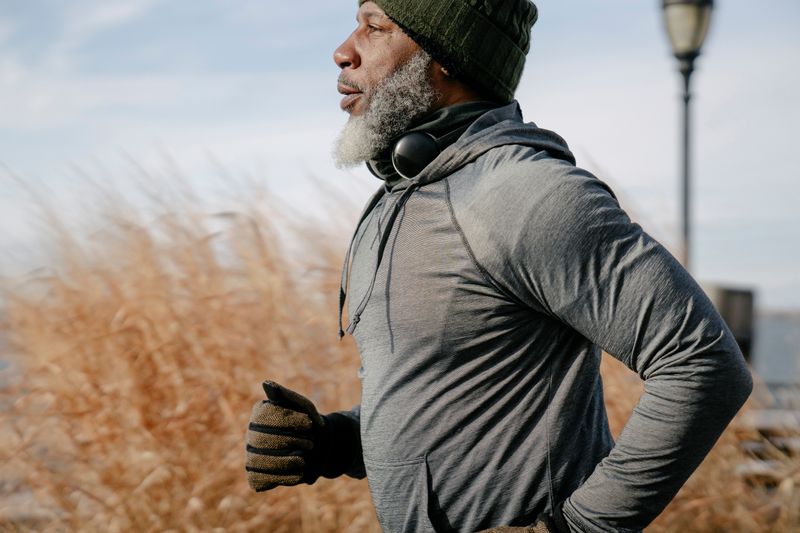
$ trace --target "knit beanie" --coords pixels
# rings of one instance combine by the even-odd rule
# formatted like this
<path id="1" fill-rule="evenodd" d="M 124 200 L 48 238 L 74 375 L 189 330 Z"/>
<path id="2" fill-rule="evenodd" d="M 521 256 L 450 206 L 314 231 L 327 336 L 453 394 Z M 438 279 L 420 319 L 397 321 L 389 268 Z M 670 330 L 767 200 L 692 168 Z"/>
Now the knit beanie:
<path id="1" fill-rule="evenodd" d="M 372 0 L 417 43 L 456 78 L 465 82 L 490 98 L 502 103 L 510 102 L 519 83 L 530 44 L 530 32 L 538 16 L 537 7 L 529 0 Z M 358 0 L 360 5 L 368 0 Z"/>

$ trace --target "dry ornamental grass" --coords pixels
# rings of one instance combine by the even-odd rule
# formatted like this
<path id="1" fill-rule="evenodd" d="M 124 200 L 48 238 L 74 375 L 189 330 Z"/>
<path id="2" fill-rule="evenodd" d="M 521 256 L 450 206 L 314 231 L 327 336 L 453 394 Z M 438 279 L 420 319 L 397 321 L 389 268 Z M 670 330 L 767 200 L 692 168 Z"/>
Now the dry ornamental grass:
<path id="1" fill-rule="evenodd" d="M 338 282 L 347 226 L 326 223 L 286 224 L 291 217 L 268 203 L 244 202 L 238 211 L 208 217 L 189 199 L 176 208 L 155 201 L 155 215 L 146 220 L 117 197 L 90 238 L 72 234 L 56 221 L 52 224 L 59 252 L 53 259 L 52 272 L 6 287 L 2 335 L 10 344 L 0 359 L 12 357 L 21 375 L 1 393 L 9 408 L 0 414 L 0 451 L 4 497 L 0 504 L 0 529 L 54 531 L 164 531 L 379 532 L 365 481 L 320 479 L 316 484 L 252 494 L 244 477 L 244 434 L 252 404 L 263 396 L 259 382 L 268 377 L 309 396 L 323 412 L 352 407 L 358 402 L 357 355 L 352 341 L 336 342 Z M 735 468 L 746 458 L 734 432 L 730 430 L 650 531 L 800 531 L 800 460 L 779 455 L 783 479 L 774 490 L 746 484 Z M 642 390 L 637 376 L 609 358 L 603 366 L 609 415 L 616 435 Z"/>

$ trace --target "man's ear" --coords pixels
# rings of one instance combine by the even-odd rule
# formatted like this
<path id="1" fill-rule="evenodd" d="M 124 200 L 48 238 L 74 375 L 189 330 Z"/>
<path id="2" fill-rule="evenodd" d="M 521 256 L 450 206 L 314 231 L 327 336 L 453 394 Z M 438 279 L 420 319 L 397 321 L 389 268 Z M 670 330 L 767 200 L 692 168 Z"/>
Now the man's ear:
<path id="1" fill-rule="evenodd" d="M 437 61 L 433 60 L 431 63 L 431 75 L 433 79 L 435 85 L 442 83 L 452 82 L 453 79 L 449 71 L 444 67 Z"/>
<path id="2" fill-rule="evenodd" d="M 433 87 L 440 96 L 440 105 L 450 105 L 469 101 L 482 100 L 479 94 L 465 83 L 455 77 L 444 67 L 438 61 L 434 60 L 431 63 L 431 70 L 430 74 Z"/>

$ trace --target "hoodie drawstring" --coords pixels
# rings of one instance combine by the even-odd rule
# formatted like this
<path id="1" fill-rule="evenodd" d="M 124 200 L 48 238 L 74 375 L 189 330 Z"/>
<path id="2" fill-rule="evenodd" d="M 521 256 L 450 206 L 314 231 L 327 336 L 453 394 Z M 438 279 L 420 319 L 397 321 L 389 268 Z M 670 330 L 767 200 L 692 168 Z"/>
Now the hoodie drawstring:
<path id="1" fill-rule="evenodd" d="M 351 255 L 357 235 L 361 225 L 377 205 L 383 196 L 385 191 L 382 187 L 373 195 L 361 215 L 356 225 L 355 230 L 348 247 L 344 262 L 340 284 L 339 307 L 339 339 L 344 338 L 344 332 L 342 327 L 343 311 L 349 284 L 350 264 Z"/>
<path id="2" fill-rule="evenodd" d="M 356 328 L 362 314 L 368 303 L 374 289 L 378 273 L 394 222 L 403 206 L 414 191 L 420 186 L 419 182 L 412 182 L 395 203 L 383 229 L 377 253 L 370 284 L 366 293 L 359 304 L 346 330 L 351 336 Z M 342 317 L 348 289 L 351 265 L 350 261 L 354 240 L 360 226 L 384 194 L 382 189 L 373 197 L 359 221 L 347 252 L 345 259 L 340 287 L 339 314 L 339 339 L 344 338 L 345 332 L 342 327 Z"/>

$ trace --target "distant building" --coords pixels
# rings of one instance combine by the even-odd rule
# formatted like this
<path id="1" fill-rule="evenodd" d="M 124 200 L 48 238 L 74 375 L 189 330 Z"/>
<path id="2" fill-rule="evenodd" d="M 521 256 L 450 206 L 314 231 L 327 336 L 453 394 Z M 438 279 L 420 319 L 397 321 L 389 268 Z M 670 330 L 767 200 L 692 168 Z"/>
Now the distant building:
<path id="1" fill-rule="evenodd" d="M 793 312 L 759 311 L 756 315 L 755 337 L 752 363 L 759 376 L 769 385 L 795 385 L 800 386 L 800 311 Z"/>

